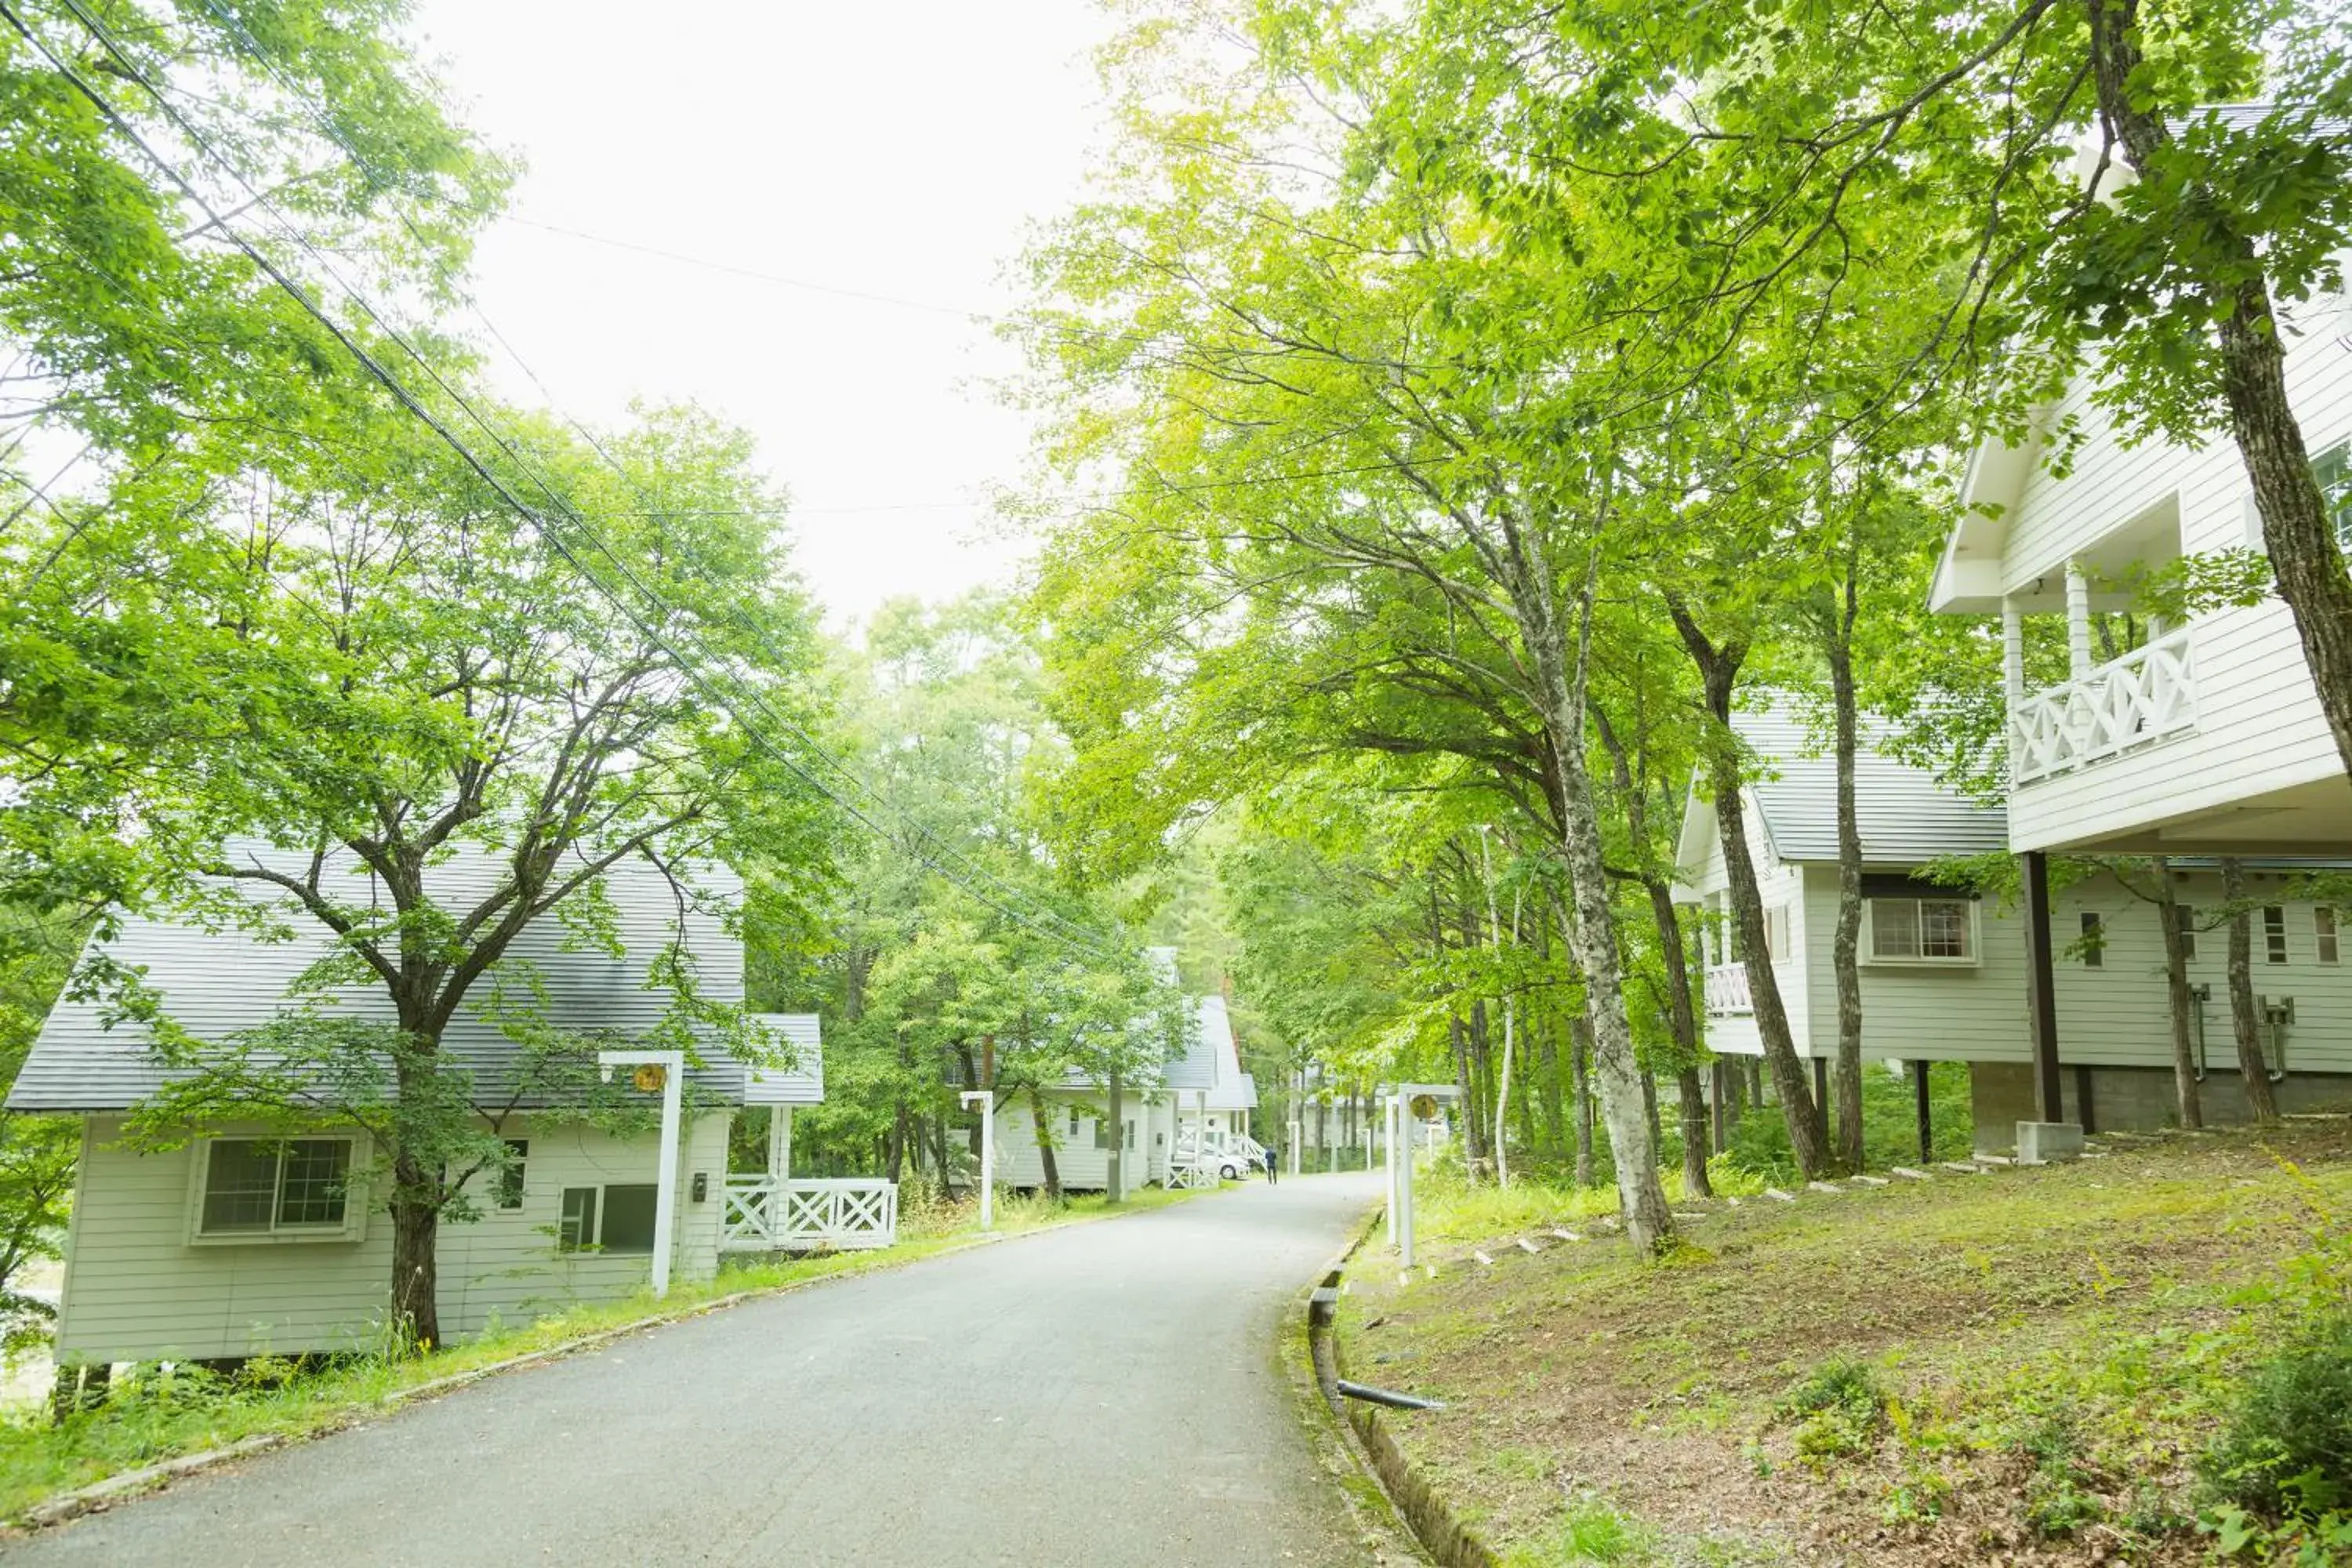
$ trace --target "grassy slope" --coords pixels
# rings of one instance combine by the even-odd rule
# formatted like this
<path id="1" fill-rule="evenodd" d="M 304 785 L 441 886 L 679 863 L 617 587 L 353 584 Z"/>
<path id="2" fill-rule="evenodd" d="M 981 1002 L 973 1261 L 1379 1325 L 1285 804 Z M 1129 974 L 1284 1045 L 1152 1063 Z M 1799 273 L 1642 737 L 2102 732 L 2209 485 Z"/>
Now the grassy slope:
<path id="1" fill-rule="evenodd" d="M 309 1436 L 376 1414 L 423 1385 L 534 1352 L 557 1350 L 605 1331 L 681 1314 L 733 1294 L 773 1292 L 827 1278 L 908 1263 L 972 1243 L 977 1237 L 973 1203 L 966 1201 L 908 1218 L 893 1247 L 726 1266 L 714 1280 L 679 1282 L 663 1301 L 645 1292 L 618 1300 L 584 1304 L 421 1357 L 357 1357 L 272 1386 L 142 1366 L 130 1370 L 104 1406 L 52 1425 L 46 1405 L 0 1411 L 0 1519 L 15 1520 L 44 1500 L 131 1469 L 264 1436 Z M 1075 1196 L 1058 1209 L 1039 1199 L 1008 1197 L 997 1206 L 997 1230 L 1013 1235 L 1182 1202 L 1198 1194 L 1147 1187 L 1116 1211 L 1098 1194 Z"/>
<path id="2" fill-rule="evenodd" d="M 1391 1429 L 1512 1563 L 1603 1561 L 1938 1563 L 2202 1562 L 2209 1551 L 2183 1517 L 2194 1508 L 2189 1462 L 2212 1432 L 2234 1368 L 2261 1351 L 2313 1289 L 2342 1293 L 2342 1279 L 2294 1282 L 2292 1258 L 2342 1243 L 2327 1211 L 2352 1201 L 2352 1121 L 2295 1122 L 2263 1145 L 2245 1133 L 2138 1144 L 2075 1166 L 1955 1175 L 1783 1205 L 1752 1199 L 1689 1224 L 1690 1254 L 1646 1270 L 1619 1243 L 1590 1240 L 1528 1257 L 1509 1245 L 1548 1205 L 1538 1197 L 1478 1201 L 1436 1218 L 1438 1278 L 1404 1286 L 1369 1251 L 1342 1309 L 1343 1352 L 1354 1376 L 1450 1399 L 1448 1411 L 1402 1417 Z M 1798 1383 L 1841 1356 L 1862 1360 L 1890 1403 L 1849 1426 L 1780 1413 Z M 1474 1245 L 1496 1257 L 1491 1269 L 1468 1258 Z"/>

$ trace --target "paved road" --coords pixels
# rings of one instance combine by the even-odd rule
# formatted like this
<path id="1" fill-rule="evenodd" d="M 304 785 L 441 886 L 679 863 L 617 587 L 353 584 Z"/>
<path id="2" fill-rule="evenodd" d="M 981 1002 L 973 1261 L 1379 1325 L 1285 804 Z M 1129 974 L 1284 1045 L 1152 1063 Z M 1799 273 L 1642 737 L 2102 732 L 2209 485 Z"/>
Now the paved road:
<path id="1" fill-rule="evenodd" d="M 262 1458 L 7 1547 L 10 1563 L 214 1564 L 747 1563 L 887 1568 L 961 1564 L 1335 1565 L 1366 1562 L 1332 1487 L 1318 1471 L 1273 1352 L 1279 1311 L 1374 1198 L 1377 1177 L 1341 1176 L 1261 1184 L 1152 1213 L 1067 1228 L 760 1301 L 615 1342 L 600 1352 L 494 1379 L 363 1428 Z"/>

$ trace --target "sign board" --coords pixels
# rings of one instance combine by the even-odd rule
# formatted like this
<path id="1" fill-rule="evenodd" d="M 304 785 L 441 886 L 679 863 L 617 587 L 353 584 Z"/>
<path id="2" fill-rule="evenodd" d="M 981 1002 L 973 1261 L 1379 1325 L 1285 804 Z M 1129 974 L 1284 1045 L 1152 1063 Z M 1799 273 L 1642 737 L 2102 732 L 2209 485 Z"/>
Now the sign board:
<path id="1" fill-rule="evenodd" d="M 1438 1101 L 1434 1096 L 1427 1093 L 1414 1095 L 1410 1102 L 1410 1109 L 1416 1119 L 1426 1121 L 1433 1119 L 1438 1115 L 1439 1106 Z"/>

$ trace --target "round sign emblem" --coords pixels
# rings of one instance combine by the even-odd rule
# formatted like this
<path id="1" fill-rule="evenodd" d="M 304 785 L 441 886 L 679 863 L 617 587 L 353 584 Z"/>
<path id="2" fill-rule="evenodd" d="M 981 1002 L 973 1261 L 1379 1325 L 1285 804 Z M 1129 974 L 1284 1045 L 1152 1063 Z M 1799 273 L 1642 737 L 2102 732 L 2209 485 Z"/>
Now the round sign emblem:
<path id="1" fill-rule="evenodd" d="M 1410 1102 L 1410 1108 L 1415 1118 L 1423 1121 L 1433 1120 L 1438 1113 L 1438 1101 L 1433 1095 L 1424 1093 L 1414 1096 Z"/>
<path id="2" fill-rule="evenodd" d="M 651 1093 L 663 1090 L 667 1080 L 667 1069 L 662 1064 L 647 1063 L 636 1068 L 633 1079 L 635 1088 L 641 1092 Z"/>

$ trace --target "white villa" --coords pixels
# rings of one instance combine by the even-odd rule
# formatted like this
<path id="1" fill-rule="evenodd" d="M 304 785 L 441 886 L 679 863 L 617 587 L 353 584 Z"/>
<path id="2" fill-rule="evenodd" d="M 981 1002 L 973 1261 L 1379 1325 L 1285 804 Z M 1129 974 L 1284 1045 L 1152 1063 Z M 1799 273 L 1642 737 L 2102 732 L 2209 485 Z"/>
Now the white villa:
<path id="1" fill-rule="evenodd" d="M 1176 1160 L 1180 1146 L 1190 1154 L 1197 1128 L 1206 1125 L 1214 1174 L 1223 1173 L 1214 1159 L 1229 1133 L 1244 1133 L 1258 1098 L 1254 1078 L 1242 1070 L 1228 1010 L 1222 995 L 1194 998 L 1196 1027 L 1186 1053 L 1122 1086 L 1122 1119 L 1127 1182 L 1183 1184 L 1194 1177 Z M 1053 1131 L 1057 1173 L 1065 1191 L 1103 1191 L 1108 1184 L 1109 1129 L 1108 1086 L 1075 1077 L 1071 1082 L 1045 1091 L 1044 1099 L 1058 1121 Z M 1007 1094 L 994 1108 L 995 1171 L 1000 1184 L 1026 1188 L 1044 1185 L 1044 1168 L 1028 1098 Z"/>
<path id="2" fill-rule="evenodd" d="M 1949 539 L 1930 594 L 1933 608 L 1947 613 L 2002 616 L 2006 637 L 2010 846 L 2025 857 L 2031 920 L 2049 852 L 2097 850 L 2220 856 L 2342 856 L 2352 851 L 2352 789 L 2318 705 L 2288 609 L 2275 598 L 2125 637 L 2107 658 L 2100 642 L 2123 628 L 2102 615 L 2132 607 L 2123 585 L 2133 571 L 2190 554 L 2264 544 L 2237 448 L 2222 437 L 2193 448 L 2157 440 L 2128 447 L 2092 397 L 2096 371 L 2080 375 L 2019 447 L 1990 441 L 1973 455 L 1964 480 L 1964 510 Z M 2339 538 L 2352 543 L 2352 352 L 2347 351 L 2347 300 L 2323 297 L 2286 320 L 2288 390 L 2318 471 L 2336 504 Z M 2043 1121 L 2063 1121 L 2059 1063 L 2074 1058 L 2077 1033 L 2095 1020 L 2052 1007 L 2046 986 L 2036 1002 L 2036 1089 Z M 2052 686 L 2029 688 L 2024 647 L 2031 618 L 2063 616 L 2067 678 Z M 2047 464 L 2059 430 L 2078 437 L 2063 472 Z"/>
<path id="3" fill-rule="evenodd" d="M 166 1081 L 142 1026 L 108 1022 L 99 1003 L 64 998 L 47 1017 L 6 1100 L 10 1110 L 79 1115 L 84 1128 L 56 1340 L 60 1364 L 349 1351 L 378 1342 L 387 1317 L 393 1227 L 371 1191 L 376 1151 L 349 1122 L 292 1134 L 230 1123 L 169 1151 L 138 1153 L 120 1142 L 124 1116 Z M 616 1140 L 525 1094 L 494 1126 L 520 1156 L 519 1178 L 481 1177 L 478 1220 L 441 1224 L 438 1247 L 439 1310 L 444 1336 L 468 1335 L 569 1302 L 628 1295 L 648 1283 L 661 1193 L 669 1193 L 670 1271 L 686 1279 L 715 1274 L 722 1250 L 887 1242 L 896 1198 L 887 1183 L 783 1183 L 784 1168 L 730 1181 L 728 1129 L 741 1108 L 767 1105 L 787 1131 L 792 1108 L 823 1100 L 815 1019 L 772 1015 L 762 1021 L 794 1047 L 790 1070 L 747 1066 L 713 1048 L 683 1075 L 676 1167 L 664 1180 L 656 1133 Z M 677 936 L 677 910 L 668 885 L 650 865 L 628 861 L 604 875 L 625 958 L 578 942 L 551 916 L 525 930 L 499 967 L 511 979 L 531 973 L 546 989 L 548 1022 L 619 1049 L 643 1046 L 667 1007 L 667 995 L 646 983 L 650 959 Z M 289 942 L 130 917 L 107 952 L 143 969 L 168 1017 L 199 1039 L 225 1040 L 289 1008 L 292 983 L 329 949 L 324 932 L 297 913 Z M 511 1081 L 515 1047 L 477 1006 L 451 1024 L 443 1045 L 473 1073 L 478 1104 Z M 683 937 L 712 1000 L 740 1003 L 743 952 L 714 912 L 687 914 Z M 462 858 L 428 874 L 436 899 L 451 907 L 484 878 L 485 862 Z M 337 995 L 334 1008 L 382 1019 L 390 1010 L 380 990 Z M 636 1079 L 651 1108 L 663 1102 L 667 1074 Z M 867 1212 L 868 1224 L 844 1226 L 843 1208 Z M 347 897 L 368 896 L 362 877 Z"/>
<path id="4" fill-rule="evenodd" d="M 1970 801 L 1920 770 L 1866 745 L 1857 759 L 1856 804 L 1865 864 L 1859 971 L 1866 1059 L 1968 1062 L 1979 1148 L 2007 1147 L 2011 1125 L 2035 1111 L 2024 911 L 1919 875 L 1932 860 L 2005 851 L 2010 835 L 2001 809 Z M 2158 908 L 2104 872 L 2058 889 L 2050 904 L 2058 949 L 2052 971 L 2070 1102 L 2089 1130 L 2160 1127 L 2174 1116 L 2170 1025 Z M 1837 1009 L 1831 954 L 1839 904 L 1833 758 L 1809 753 L 1802 725 L 1783 712 L 1738 714 L 1735 727 L 1769 771 L 1745 791 L 1748 834 L 1765 900 L 1771 963 L 1799 1049 L 1822 1075 L 1836 1051 Z M 2254 892 L 2275 891 L 2252 925 L 2254 987 L 2266 1014 L 2265 1045 L 2276 1096 L 2286 1109 L 2352 1099 L 2352 931 L 2339 931 L 2336 910 L 2286 896 L 2293 866 L 2250 858 L 2247 876 Z M 1727 944 L 1728 889 L 1713 806 L 1693 793 L 1677 844 L 1685 901 L 1705 910 L 1706 1042 L 1718 1055 L 1760 1055 L 1746 965 Z M 2206 1119 L 2223 1121 L 2245 1115 L 2225 984 L 2226 932 L 2211 929 L 2195 936 L 2189 973 L 2200 998 L 2198 1038 Z M 2176 899 L 2209 912 L 2225 901 L 2210 859 L 2189 858 L 2174 869 Z"/>

